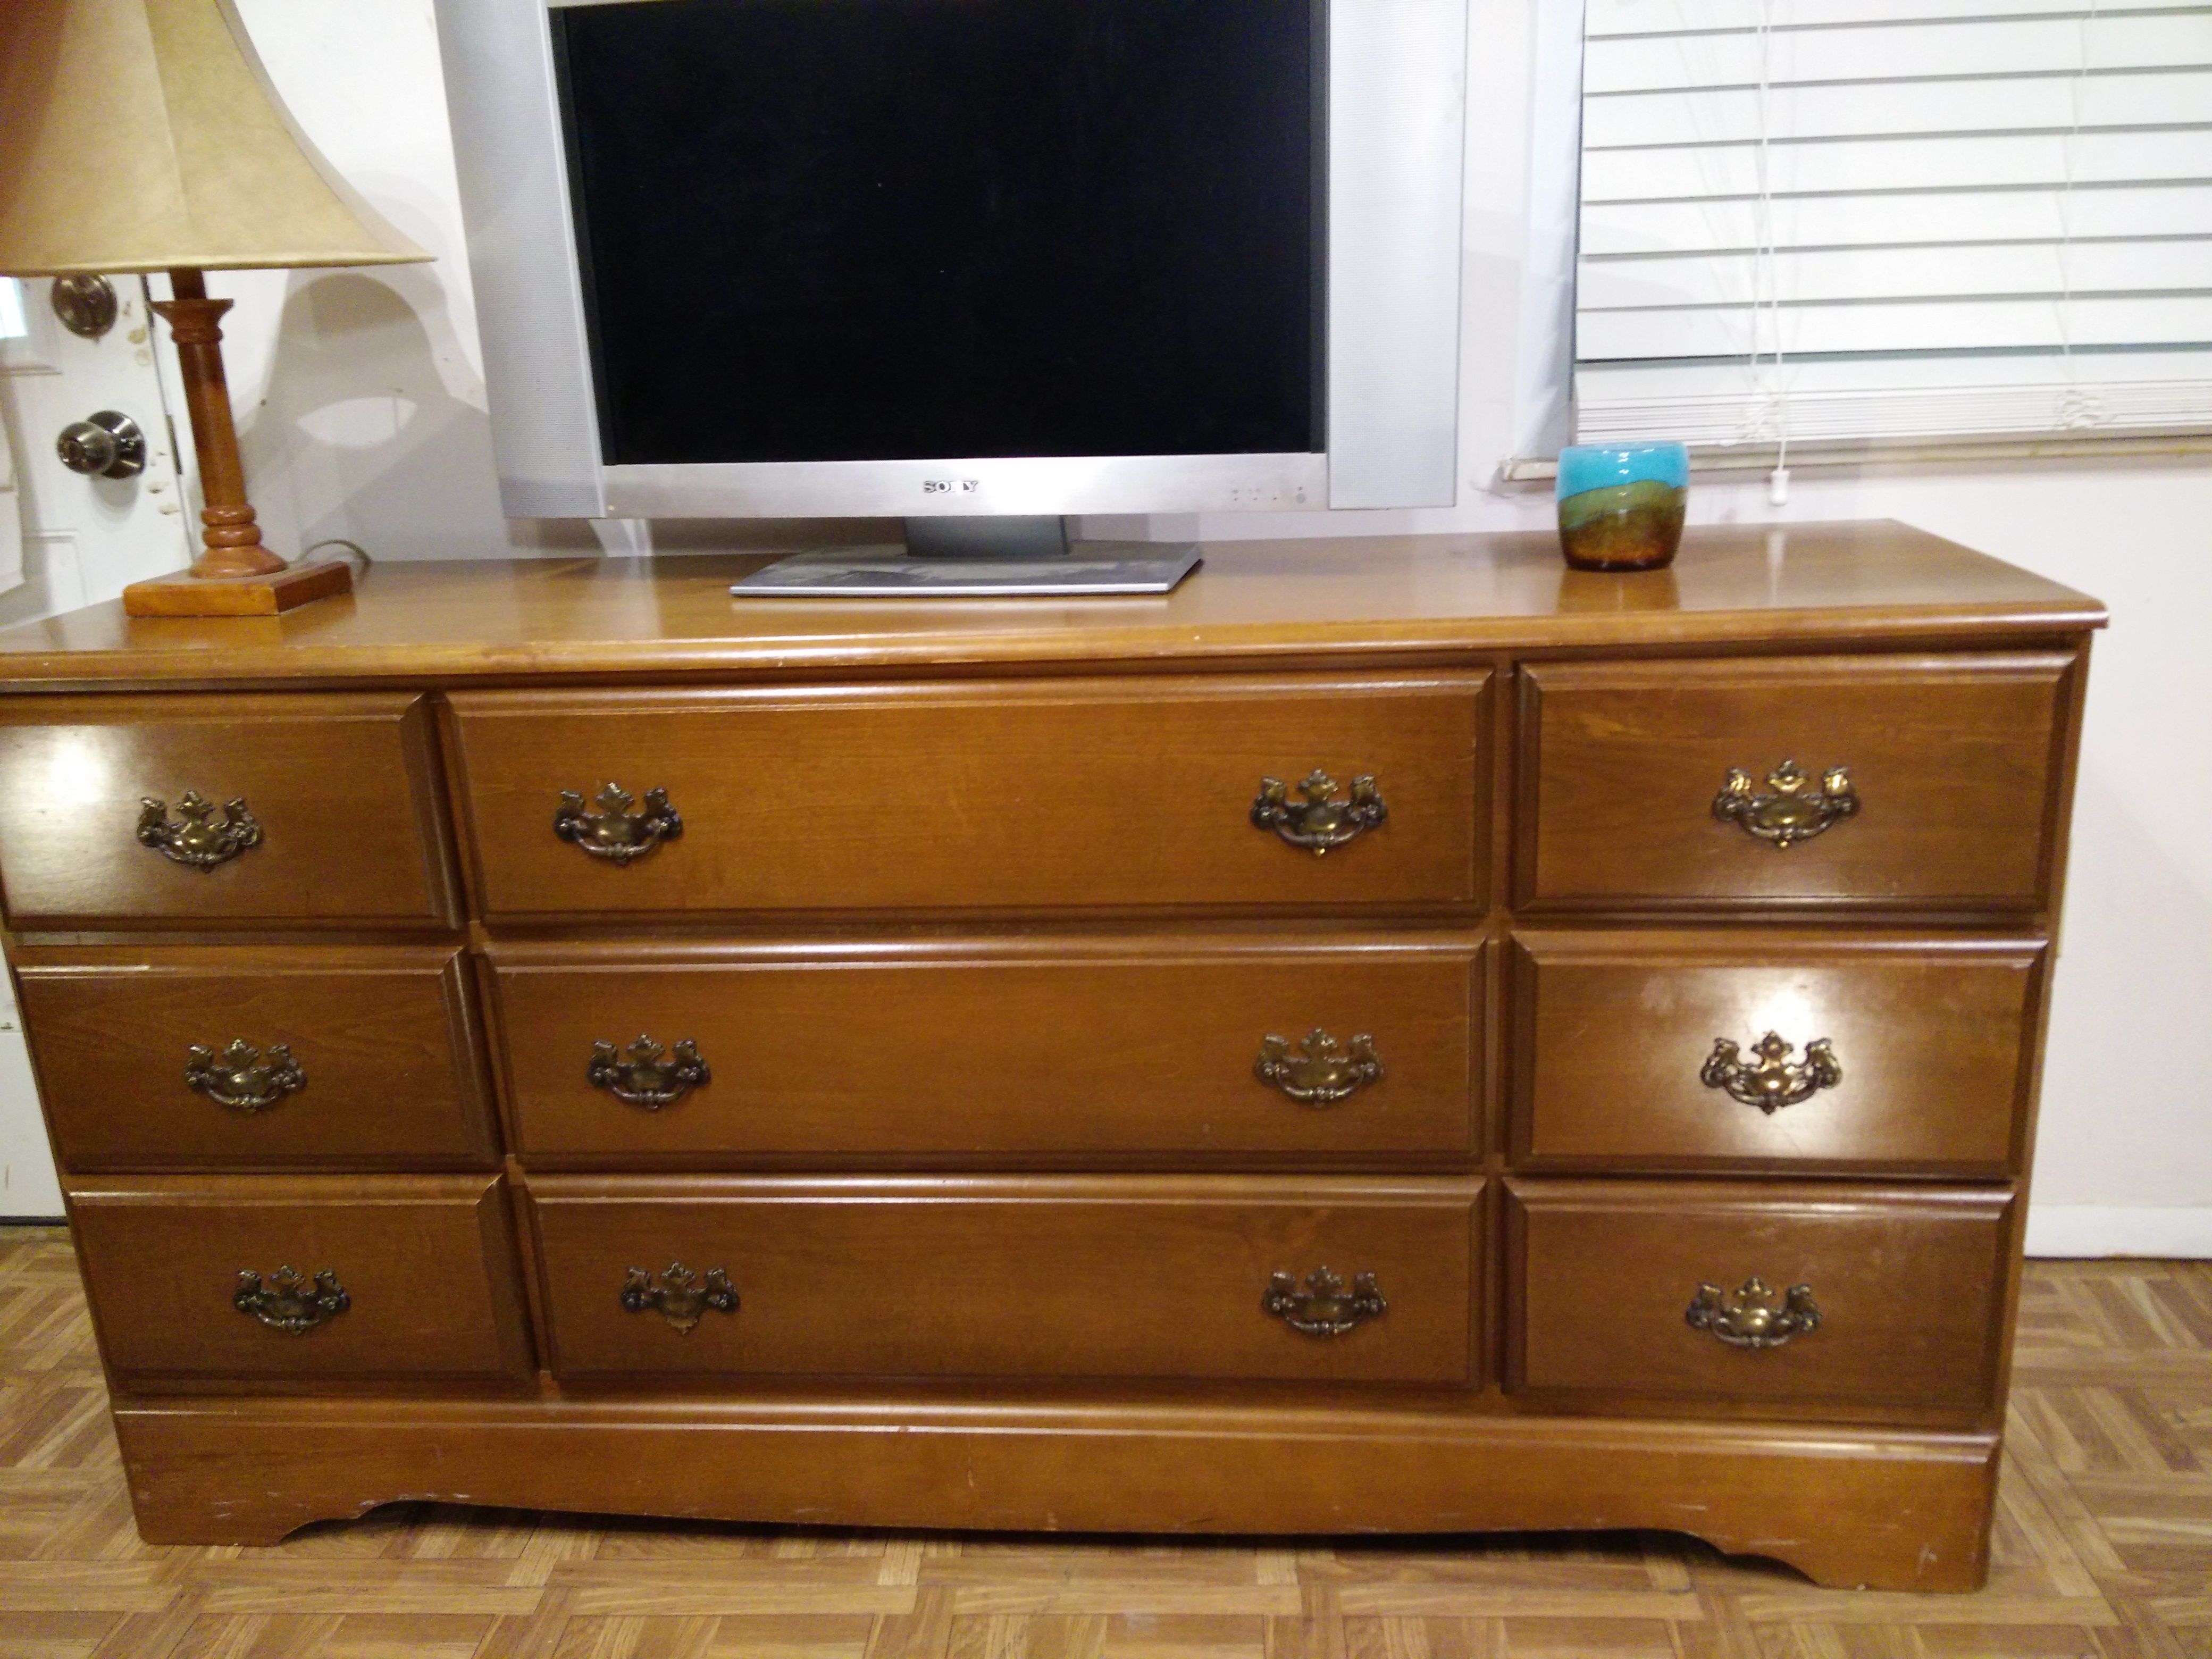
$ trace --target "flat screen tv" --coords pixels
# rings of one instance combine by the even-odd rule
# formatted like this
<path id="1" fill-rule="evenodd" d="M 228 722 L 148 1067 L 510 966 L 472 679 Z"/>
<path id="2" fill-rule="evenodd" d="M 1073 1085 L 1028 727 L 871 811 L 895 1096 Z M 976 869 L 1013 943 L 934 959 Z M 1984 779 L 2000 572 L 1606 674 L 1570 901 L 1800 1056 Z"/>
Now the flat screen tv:
<path id="1" fill-rule="evenodd" d="M 991 516 L 1443 505 L 1454 501 L 1466 0 L 437 0 L 504 507 L 529 517 Z"/>

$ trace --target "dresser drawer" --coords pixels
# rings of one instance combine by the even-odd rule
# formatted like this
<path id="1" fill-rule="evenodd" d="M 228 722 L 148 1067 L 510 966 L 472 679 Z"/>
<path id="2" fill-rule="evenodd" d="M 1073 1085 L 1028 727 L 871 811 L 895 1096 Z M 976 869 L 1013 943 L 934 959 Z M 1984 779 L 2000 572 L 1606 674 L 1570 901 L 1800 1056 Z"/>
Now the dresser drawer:
<path id="1" fill-rule="evenodd" d="M 1471 1153 L 1479 1066 L 1482 945 L 1476 938 L 1385 934 L 1340 940 L 1049 938 L 708 947 L 502 945 L 493 950 L 501 1025 L 520 1152 L 532 1158 L 651 1163 L 775 1154 L 951 1161 L 979 1156 L 1196 1154 L 1365 1157 Z"/>
<path id="2" fill-rule="evenodd" d="M 1989 1177 L 2019 1166 L 2045 972 L 2045 945 L 2038 939 L 1918 939 L 1713 929 L 1664 933 L 1523 932 L 1514 941 L 1510 1149 L 1519 1168 L 1867 1171 Z"/>
<path id="3" fill-rule="evenodd" d="M 1478 742 L 1484 675 L 1346 681 L 1236 677 L 786 691 L 464 693 L 451 699 L 467 810 L 487 909 L 496 915 L 673 911 L 1222 905 L 1297 908 L 1381 902 L 1469 903 L 1476 899 L 1484 812 Z M 1322 857 L 1253 820 L 1268 778 L 1286 785 L 1285 830 L 1347 839 Z M 1327 807 L 1302 817 L 1297 784 L 1316 770 L 1337 781 Z M 1351 797 L 1354 781 L 1371 775 L 1382 818 Z M 608 784 L 634 798 L 597 801 Z M 681 830 L 666 836 L 664 804 Z"/>
<path id="4" fill-rule="evenodd" d="M 1923 1410 L 1972 1416 L 1994 1398 L 2014 1200 L 2008 1189 L 1938 1191 L 1819 1184 L 1781 1189 L 1714 1183 L 1512 1181 L 1507 1187 L 1508 1389 L 1606 1409 L 1647 1399 L 1675 1411 L 1765 1405 Z M 1790 1332 L 1810 1314 L 1818 1326 Z"/>
<path id="5" fill-rule="evenodd" d="M 465 958 L 448 947 L 252 947 L 18 950 L 15 961 L 26 1030 L 58 1152 L 70 1170 L 495 1165 L 499 1146 L 474 1038 Z"/>
<path id="6" fill-rule="evenodd" d="M 447 923 L 457 915 L 423 699 L 409 694 L 27 696 L 0 698 L 0 873 L 11 923 L 21 929 L 94 921 Z"/>
<path id="7" fill-rule="evenodd" d="M 489 1176 L 234 1177 L 77 1181 L 70 1186 L 74 1235 L 103 1352 L 116 1379 L 139 1386 L 231 1381 L 270 1384 L 423 1377 L 445 1382 L 520 1381 L 530 1369 L 511 1227 L 501 1184 Z M 288 1267 L 305 1284 L 285 1281 Z"/>
<path id="8" fill-rule="evenodd" d="M 2034 909 L 2049 890 L 2073 656 L 2056 653 L 1538 665 L 1523 670 L 1516 901 L 1527 908 L 1808 906 Z"/>
<path id="9" fill-rule="evenodd" d="M 1480 1182 L 1174 1177 L 922 1180 L 544 1178 L 530 1183 L 556 1372 L 563 1377 L 744 1375 L 1191 1377 L 1464 1383 L 1477 1381 L 1473 1358 Z M 1344 1279 L 1333 1301 L 1309 1283 L 1323 1268 Z M 1334 1335 L 1295 1328 L 1292 1322 L 1342 1327 Z M 700 1305 L 708 1285 L 730 1308 Z"/>

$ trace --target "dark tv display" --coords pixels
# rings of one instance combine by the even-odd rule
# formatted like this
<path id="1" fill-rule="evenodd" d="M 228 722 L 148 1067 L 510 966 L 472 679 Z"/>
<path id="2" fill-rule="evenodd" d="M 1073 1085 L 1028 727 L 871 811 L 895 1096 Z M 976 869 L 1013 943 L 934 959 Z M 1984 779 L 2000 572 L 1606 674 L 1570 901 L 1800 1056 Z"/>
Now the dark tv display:
<path id="1" fill-rule="evenodd" d="M 1302 453 L 1322 450 L 1324 198 L 1322 0 L 661 0 L 562 7 L 550 14 L 605 461 L 620 464 Z"/>

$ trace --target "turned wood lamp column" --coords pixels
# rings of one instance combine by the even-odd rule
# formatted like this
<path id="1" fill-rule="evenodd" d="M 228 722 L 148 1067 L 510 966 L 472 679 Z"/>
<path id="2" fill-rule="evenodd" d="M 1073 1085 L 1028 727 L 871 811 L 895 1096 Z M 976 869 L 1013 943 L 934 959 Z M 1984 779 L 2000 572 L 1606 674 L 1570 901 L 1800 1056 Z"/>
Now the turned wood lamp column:
<path id="1" fill-rule="evenodd" d="M 286 562 L 263 545 L 256 514 L 247 498 L 221 349 L 221 320 L 234 302 L 207 296 L 202 271 L 183 269 L 170 273 L 174 298 L 152 306 L 169 325 L 178 353 L 204 503 L 202 515 L 205 550 L 191 568 L 193 577 L 217 580 L 271 575 L 287 569 Z"/>

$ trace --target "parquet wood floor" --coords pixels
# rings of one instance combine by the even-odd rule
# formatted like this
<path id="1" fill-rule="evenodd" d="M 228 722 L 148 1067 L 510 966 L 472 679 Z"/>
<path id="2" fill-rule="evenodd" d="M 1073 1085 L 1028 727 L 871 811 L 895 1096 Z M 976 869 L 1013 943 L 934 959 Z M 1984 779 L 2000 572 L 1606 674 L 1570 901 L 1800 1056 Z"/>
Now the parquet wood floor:
<path id="1" fill-rule="evenodd" d="M 2026 1289 L 1990 1588 L 1973 1596 L 1820 1591 L 1780 1566 L 1724 1559 L 1691 1540 L 1658 1534 L 1370 1542 L 1142 1542 L 804 1533 L 395 1506 L 356 1523 L 312 1528 L 276 1549 L 146 1547 L 133 1530 L 70 1245 L 60 1229 L 0 1229 L 0 1656 L 6 1659 L 2212 1659 L 2212 1263 L 2032 1263 Z"/>

